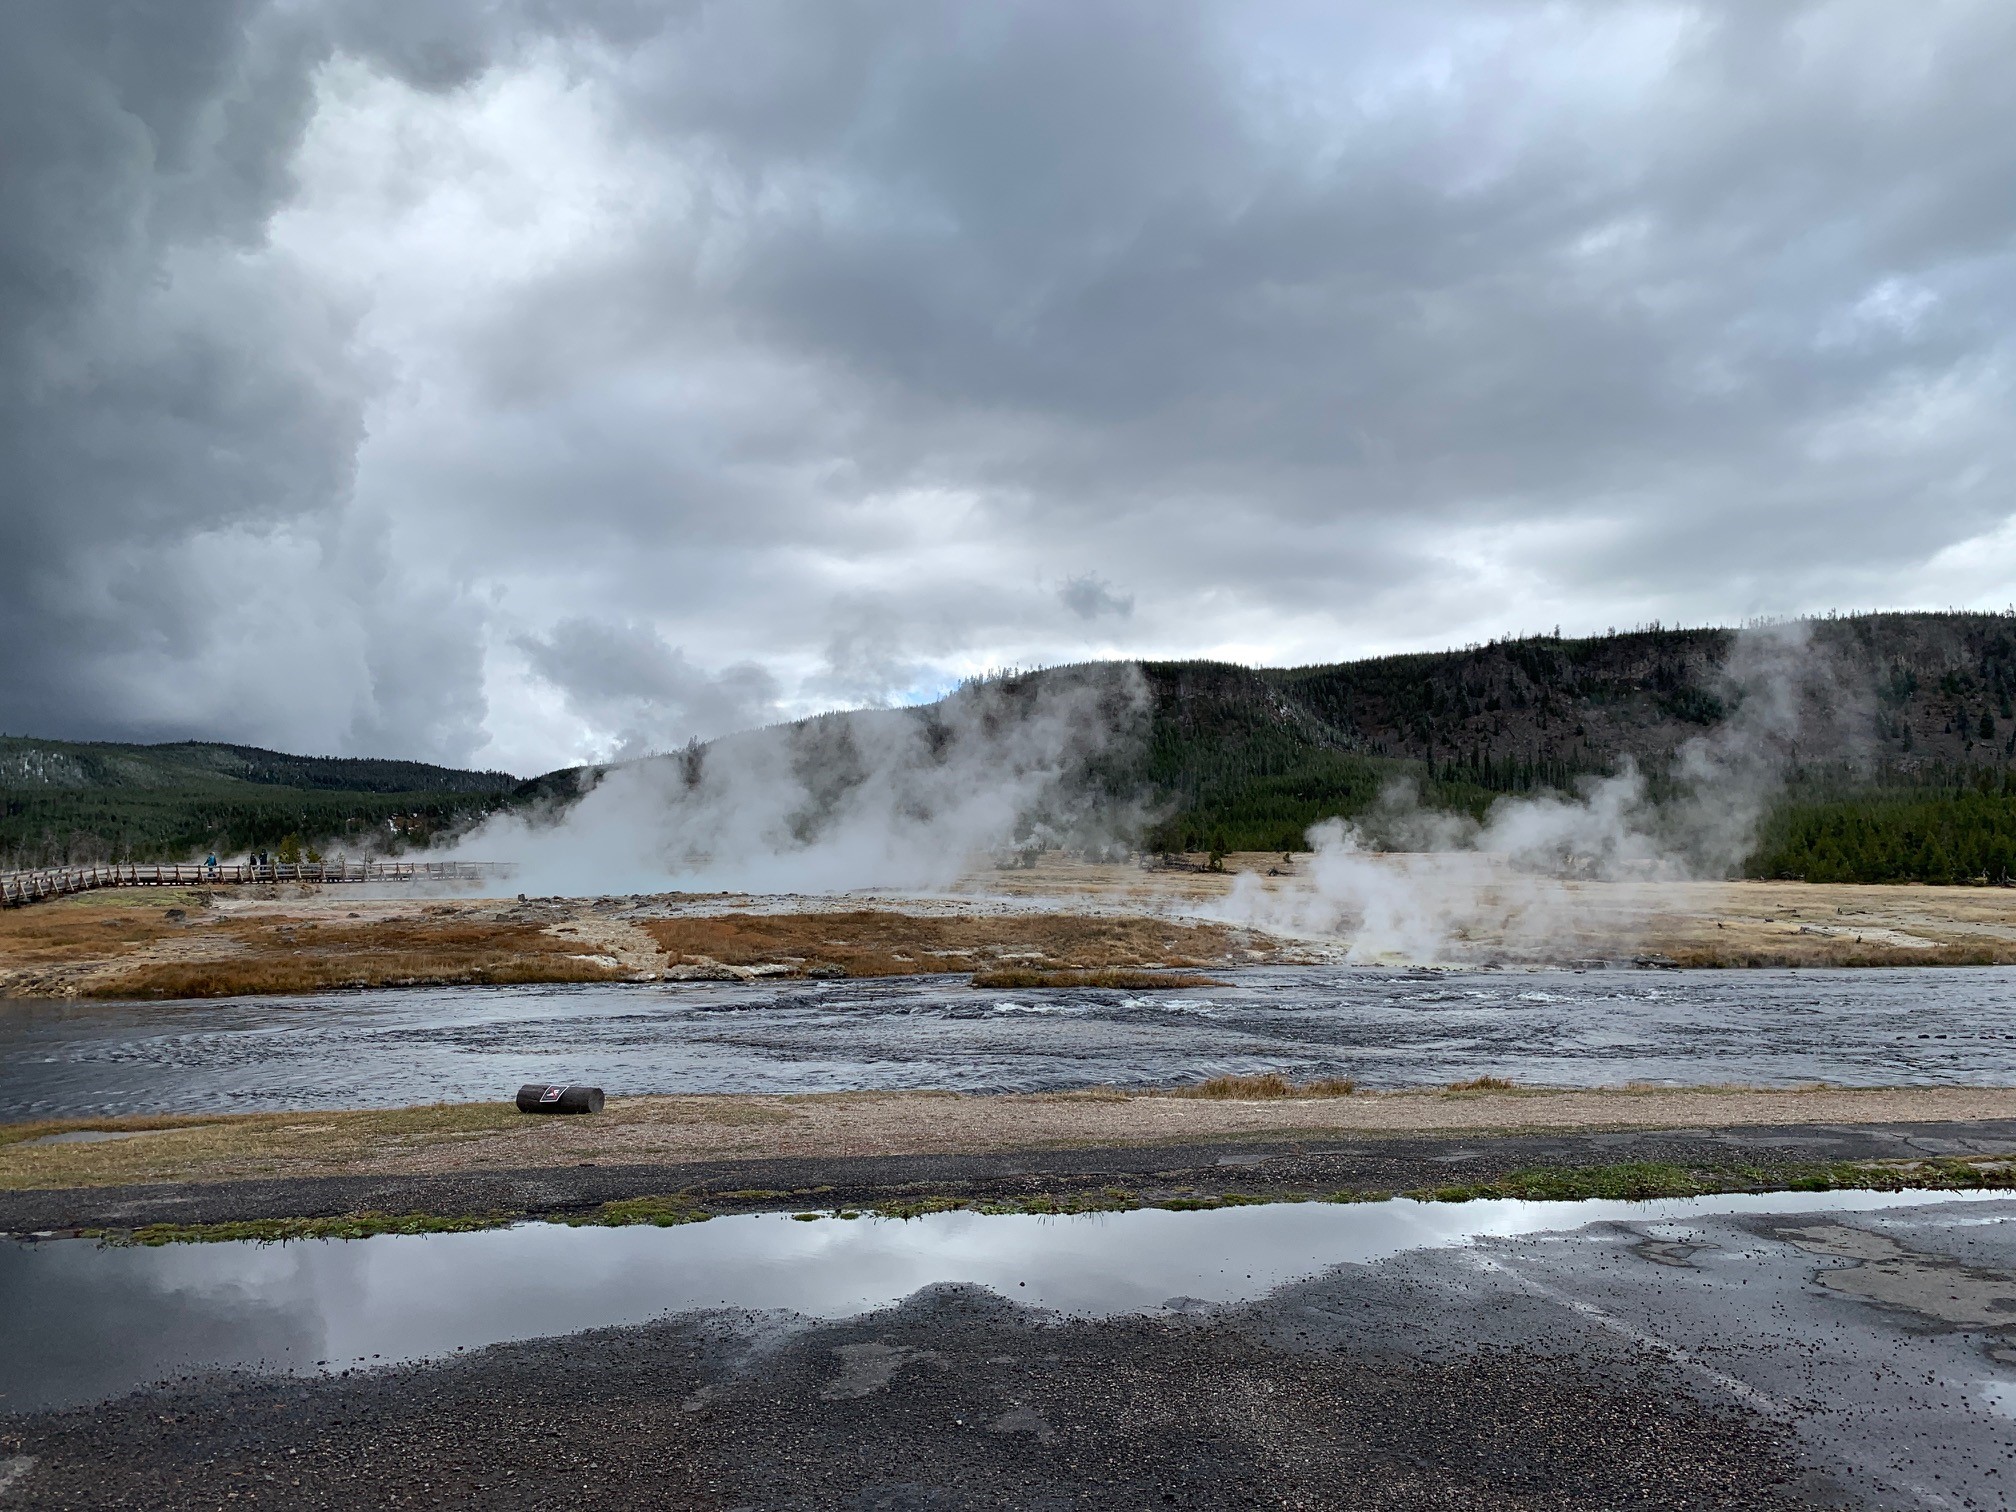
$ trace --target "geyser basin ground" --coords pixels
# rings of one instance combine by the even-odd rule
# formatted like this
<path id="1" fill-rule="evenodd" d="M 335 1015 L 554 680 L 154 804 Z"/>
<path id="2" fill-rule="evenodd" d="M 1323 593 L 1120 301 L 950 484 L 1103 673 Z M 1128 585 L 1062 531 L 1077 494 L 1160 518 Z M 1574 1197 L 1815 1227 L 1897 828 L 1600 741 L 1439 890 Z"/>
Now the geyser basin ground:
<path id="1" fill-rule="evenodd" d="M 0 1116 L 8 1119 L 406 1105 L 496 1099 L 527 1080 L 589 1082 L 618 1095 L 688 1092 L 786 1093 L 915 1088 L 984 1092 L 1181 1083 L 1223 1073 L 1277 1068 L 1298 1077 L 1349 1076 L 1372 1088 L 1432 1084 L 1483 1074 L 1552 1086 L 1609 1086 L 1642 1080 L 1681 1084 L 2006 1085 L 2016 1082 L 2016 967 L 1790 971 L 1390 972 L 1312 967 L 1235 971 L 1224 988 L 1153 992 L 1071 989 L 983 991 L 954 976 L 862 981 L 421 989 L 187 1003 L 10 1003 L 0 1015 Z"/>
<path id="2" fill-rule="evenodd" d="M 0 1285 L 21 1302 L 0 1319 L 0 1369 L 15 1414 L 0 1421 L 17 1494 L 51 1505 L 211 1505 L 227 1498 L 291 1505 L 534 1501 L 587 1480 L 621 1504 L 794 1507 L 1277 1504 L 1711 1506 L 2004 1506 L 2016 1319 L 2016 1203 L 2000 1198 L 1781 1193 L 1672 1203 L 1293 1206 L 1043 1220 L 946 1215 L 906 1223 L 749 1217 L 672 1230 L 521 1229 L 420 1239 L 104 1251 L 76 1241 L 0 1249 Z M 91 1411 L 50 1415 L 22 1409 L 99 1397 L 201 1362 L 297 1375 L 184 1381 Z M 386 1369 L 388 1361 L 552 1332 L 450 1361 Z"/>

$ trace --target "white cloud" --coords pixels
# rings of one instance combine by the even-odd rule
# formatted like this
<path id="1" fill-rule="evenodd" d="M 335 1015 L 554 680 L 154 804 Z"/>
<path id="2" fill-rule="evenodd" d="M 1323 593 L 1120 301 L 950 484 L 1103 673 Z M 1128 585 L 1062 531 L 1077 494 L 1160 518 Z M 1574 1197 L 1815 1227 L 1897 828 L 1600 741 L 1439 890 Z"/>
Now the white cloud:
<path id="1" fill-rule="evenodd" d="M 546 766 L 827 705 L 923 698 L 972 670 L 1117 654 L 1327 660 L 1560 623 L 1567 630 L 1914 600 L 2000 606 L 2007 579 L 1967 566 L 2011 519 L 2008 381 L 2016 319 L 2016 134 L 2004 129 L 2016 11 L 1959 0 L 1894 13 L 1850 0 L 1781 9 L 1729 3 L 1115 6 L 705 3 L 667 15 L 618 4 L 459 6 L 234 8 L 199 0 L 152 17 L 62 7 L 22 30 L 0 76 L 0 118 L 21 167 L 0 190 L 0 253 L 27 273 L 0 302 L 10 473 L 0 484 L 0 725 L 72 734 L 184 734 Z"/>

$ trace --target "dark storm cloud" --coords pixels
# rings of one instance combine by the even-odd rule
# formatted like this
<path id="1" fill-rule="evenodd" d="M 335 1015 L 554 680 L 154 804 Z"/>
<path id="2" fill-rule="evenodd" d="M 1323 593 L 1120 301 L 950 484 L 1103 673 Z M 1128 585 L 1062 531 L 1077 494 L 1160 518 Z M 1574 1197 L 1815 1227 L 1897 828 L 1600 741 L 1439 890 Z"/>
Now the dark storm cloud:
<path id="1" fill-rule="evenodd" d="M 1108 615 L 1124 619 L 1132 616 L 1134 605 L 1133 596 L 1120 594 L 1096 574 L 1087 574 L 1067 579 L 1059 590 L 1058 597 L 1065 607 L 1081 619 L 1090 621 Z"/>
<path id="2" fill-rule="evenodd" d="M 215 730 L 348 746 L 541 762 L 828 702 L 904 699 L 980 667 L 1113 650 L 1318 658 L 1502 631 L 1991 594 L 2008 518 L 2016 247 L 2015 12 L 2000 4 L 1386 5 L 435 4 L 173 7 L 157 23 L 89 5 L 13 11 L 0 106 L 21 171 L 0 184 L 7 459 L 0 628 L 29 650 L 0 669 L 0 724 L 72 731 Z"/>
<path id="3" fill-rule="evenodd" d="M 633 622 L 609 624 L 582 618 L 562 620 L 547 637 L 522 636 L 517 642 L 537 675 L 561 691 L 568 705 L 592 730 L 615 732 L 614 754 L 625 756 L 670 749 L 691 739 L 704 739 L 774 721 L 779 713 L 777 681 L 760 666 L 744 663 L 711 675 L 693 666 L 678 648 L 668 646 L 651 626 Z"/>

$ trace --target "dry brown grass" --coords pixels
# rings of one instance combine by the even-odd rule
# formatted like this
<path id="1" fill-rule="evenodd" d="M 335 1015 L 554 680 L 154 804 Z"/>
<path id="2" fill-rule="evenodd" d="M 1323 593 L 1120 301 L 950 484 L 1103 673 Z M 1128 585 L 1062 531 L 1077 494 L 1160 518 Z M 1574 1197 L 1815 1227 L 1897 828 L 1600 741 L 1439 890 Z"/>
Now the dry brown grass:
<path id="1" fill-rule="evenodd" d="M 765 915 L 743 913 L 640 922 L 640 926 L 671 956 L 690 965 L 710 961 L 732 966 L 785 965 L 800 969 L 823 966 L 861 977 L 999 969 L 1011 958 L 1033 957 L 1033 969 L 1083 971 L 1151 965 L 1195 967 L 1223 959 L 1233 950 L 1234 934 L 1221 926 L 1139 917 L 1089 917 L 1054 913 L 969 917 L 864 911 Z"/>
<path id="2" fill-rule="evenodd" d="M 1514 1090 L 1514 1083 L 1509 1079 L 1488 1075 L 1482 1075 L 1471 1079 L 1449 1083 L 1448 1090 L 1454 1092 L 1498 1092 Z"/>
<path id="3" fill-rule="evenodd" d="M 1803 937 L 1765 946 L 1673 945 L 1658 953 L 1676 966 L 1691 968 L 1779 968 L 1978 966 L 2016 964 L 2016 943 L 1989 941 L 1943 942 L 1915 948 L 1863 943 L 1840 939 Z"/>
<path id="4" fill-rule="evenodd" d="M 621 979 L 623 971 L 581 958 L 582 942 L 545 934 L 537 926 L 453 917 L 385 920 L 358 925 L 284 919 L 243 920 L 216 927 L 233 949 L 221 958 L 147 963 L 100 978 L 87 989 L 89 996 L 115 998 L 185 998 L 306 992 L 343 988 L 462 983 L 582 982 Z"/>
<path id="5" fill-rule="evenodd" d="M 479 1147 L 508 1149 L 503 1164 L 546 1165 L 602 1156 L 602 1140 L 621 1141 L 629 1132 L 692 1129 L 760 1129 L 790 1121 L 791 1114 L 770 1100 L 720 1097 L 614 1098 L 599 1116 L 557 1119 L 523 1115 L 509 1102 L 428 1105 L 398 1109 L 61 1120 L 0 1126 L 0 1190 L 195 1180 L 228 1180 L 312 1174 L 434 1155 L 454 1162 Z M 145 1137 L 90 1143 L 32 1145 L 42 1135 L 82 1130 L 141 1134 Z"/>
<path id="6" fill-rule="evenodd" d="M 1323 1078 L 1300 1084 L 1292 1083 L 1279 1073 L 1270 1072 L 1249 1076 L 1228 1075 L 1212 1078 L 1200 1083 L 1174 1089 L 1164 1095 L 1212 1100 L 1259 1100 L 1285 1098 L 1316 1098 L 1348 1096 L 1356 1092 L 1357 1084 L 1351 1078 Z"/>
<path id="7" fill-rule="evenodd" d="M 49 965 L 99 959 L 125 948 L 166 938 L 187 928 L 181 921 L 167 918 L 171 908 L 191 915 L 203 907 L 204 894 L 166 889 L 157 891 L 91 893 L 29 906 L 0 910 L 0 959 L 10 964 Z"/>
<path id="8" fill-rule="evenodd" d="M 1060 988 L 1081 987 L 1144 990 L 1225 986 L 1222 981 L 1200 974 L 1163 972 L 1131 968 L 1105 968 L 1094 970 L 1054 970 L 1023 968 L 1001 968 L 974 973 L 970 984 L 977 988 Z"/>
<path id="9" fill-rule="evenodd" d="M 1078 974 L 1015 980 L 1011 985 L 1085 985 L 1154 988 L 1204 984 L 1200 978 L 1143 975 L 1146 967 L 1190 967 L 1244 954 L 1245 937 L 1223 927 L 1135 916 L 1107 918 L 1049 914 L 967 917 L 868 910 L 613 921 L 590 914 L 533 916 L 491 903 L 442 904 L 357 918 L 336 898 L 246 909 L 173 893 L 91 895 L 0 915 L 0 994 L 113 998 L 194 998 L 413 985 L 594 982 L 656 976 L 663 966 L 772 967 L 795 973 L 865 977 L 1019 969 Z"/>

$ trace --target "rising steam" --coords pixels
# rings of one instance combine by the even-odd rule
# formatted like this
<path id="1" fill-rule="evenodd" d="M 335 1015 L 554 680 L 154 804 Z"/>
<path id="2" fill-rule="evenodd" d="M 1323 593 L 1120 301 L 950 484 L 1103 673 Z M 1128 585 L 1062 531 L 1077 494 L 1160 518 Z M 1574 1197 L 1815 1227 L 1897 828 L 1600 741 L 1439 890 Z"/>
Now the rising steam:
<path id="1" fill-rule="evenodd" d="M 1053 670 L 1040 677 L 974 682 L 931 707 L 838 714 L 736 735 L 682 753 L 615 766 L 559 815 L 497 818 L 464 839 L 459 851 L 513 856 L 526 891 L 578 895 L 675 890 L 793 892 L 942 887 L 986 853 L 1070 838 L 1083 845 L 1092 829 L 1111 820 L 1111 807 L 1087 786 L 1087 775 L 1141 732 L 1149 699 L 1138 669 L 1128 663 Z"/>
<path id="2" fill-rule="evenodd" d="M 1353 961 L 1446 961 L 1484 954 L 1557 961 L 1588 924 L 1588 900 L 1568 885 L 1574 879 L 1664 881 L 1725 878 L 1737 874 L 1793 764 L 1817 752 L 1837 757 L 1852 750 L 1864 704 L 1833 661 L 1811 646 L 1806 624 L 1741 632 L 1722 671 L 1720 692 L 1730 712 L 1722 724 L 1681 746 L 1657 787 L 1628 760 L 1615 775 L 1584 781 L 1577 795 L 1499 800 L 1483 819 L 1420 809 L 1411 787 L 1390 788 L 1377 809 L 1357 822 L 1330 819 L 1310 829 L 1313 863 L 1296 884 L 1270 889 L 1249 874 L 1238 878 L 1221 914 L 1240 922 L 1316 937 L 1351 936 Z"/>

